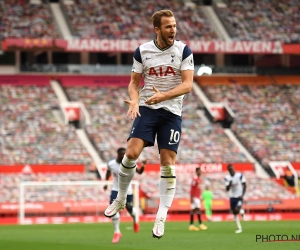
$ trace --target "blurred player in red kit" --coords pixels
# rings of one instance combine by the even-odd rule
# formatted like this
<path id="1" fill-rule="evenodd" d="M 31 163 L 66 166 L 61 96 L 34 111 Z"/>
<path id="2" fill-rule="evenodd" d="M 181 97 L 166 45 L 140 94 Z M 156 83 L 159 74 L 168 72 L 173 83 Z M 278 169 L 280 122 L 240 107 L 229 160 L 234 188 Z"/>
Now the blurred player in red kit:
<path id="1" fill-rule="evenodd" d="M 190 198 L 191 196 L 191 206 L 190 219 L 190 223 L 189 230 L 192 231 L 199 231 L 199 228 L 201 229 L 201 230 L 205 230 L 208 228 L 202 223 L 201 214 L 201 199 L 200 201 L 201 193 L 201 186 L 202 182 L 201 177 L 201 170 L 200 168 L 196 168 L 196 175 L 193 177 L 191 185 Z M 196 227 L 194 224 L 194 215 L 196 212 L 198 219 L 199 223 L 199 227 L 200 228 Z"/>

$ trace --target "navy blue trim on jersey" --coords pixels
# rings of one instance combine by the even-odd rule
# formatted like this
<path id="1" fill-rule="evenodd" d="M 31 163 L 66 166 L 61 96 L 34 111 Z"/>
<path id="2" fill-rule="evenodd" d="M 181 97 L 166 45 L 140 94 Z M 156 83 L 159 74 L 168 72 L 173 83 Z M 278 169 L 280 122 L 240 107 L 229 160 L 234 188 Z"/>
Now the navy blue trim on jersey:
<path id="1" fill-rule="evenodd" d="M 139 46 L 135 51 L 133 56 L 135 60 L 141 63 L 142 63 L 142 60 L 140 51 Z"/>
<path id="2" fill-rule="evenodd" d="M 186 45 L 183 51 L 182 56 L 182 61 L 183 61 L 192 54 L 192 52 L 190 48 Z"/>

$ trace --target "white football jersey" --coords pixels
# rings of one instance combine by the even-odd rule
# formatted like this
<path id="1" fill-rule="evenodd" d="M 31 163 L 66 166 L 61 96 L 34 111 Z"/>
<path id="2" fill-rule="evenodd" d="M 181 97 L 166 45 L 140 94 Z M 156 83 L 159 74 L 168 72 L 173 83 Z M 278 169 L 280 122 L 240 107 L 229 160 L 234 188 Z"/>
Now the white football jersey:
<path id="1" fill-rule="evenodd" d="M 115 160 L 117 159 L 113 159 L 113 160 L 108 161 L 107 166 L 108 170 L 110 170 L 112 174 L 113 179 L 112 182 L 112 190 L 117 191 L 118 191 L 118 180 L 120 164 Z M 132 194 L 132 188 L 130 184 L 128 190 L 127 194 Z"/>
<path id="2" fill-rule="evenodd" d="M 145 104 L 145 101 L 154 94 L 153 86 L 155 86 L 159 91 L 164 92 L 168 91 L 174 88 L 178 85 L 182 83 L 181 75 L 181 71 L 188 70 L 194 70 L 194 64 L 192 51 L 190 49 L 187 45 L 180 41 L 175 41 L 173 45 L 164 49 L 160 49 L 155 40 L 139 45 L 134 54 L 132 71 L 134 72 L 143 74 L 144 78 L 144 86 L 140 92 L 139 106 L 146 106 L 153 109 L 163 108 L 181 117 L 184 95 L 152 105 Z"/>
<path id="3" fill-rule="evenodd" d="M 242 173 L 237 172 L 236 171 L 234 176 L 229 175 L 231 174 L 226 175 L 225 180 L 225 186 L 228 186 L 230 181 L 232 181 L 232 183 L 231 187 L 229 191 L 229 196 L 235 198 L 236 198 L 240 197 L 243 193 L 243 186 L 242 184 L 246 182 L 246 180 Z"/>

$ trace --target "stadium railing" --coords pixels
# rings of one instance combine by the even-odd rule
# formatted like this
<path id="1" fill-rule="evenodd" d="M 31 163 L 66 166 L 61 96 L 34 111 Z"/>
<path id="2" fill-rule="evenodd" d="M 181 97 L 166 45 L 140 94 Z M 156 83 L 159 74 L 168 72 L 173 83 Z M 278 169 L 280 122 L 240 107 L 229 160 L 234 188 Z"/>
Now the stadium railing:
<path id="1" fill-rule="evenodd" d="M 60 73 L 93 74 L 130 74 L 132 65 L 118 65 L 82 64 L 30 64 L 26 65 L 20 65 L 20 72 L 36 72 L 51 73 L 56 72 Z M 246 74 L 269 75 L 300 75 L 299 68 L 265 68 L 250 66 L 230 66 L 218 67 L 214 65 L 205 65 L 212 69 L 212 74 Z M 203 65 L 195 65 L 195 75 L 199 69 Z"/>

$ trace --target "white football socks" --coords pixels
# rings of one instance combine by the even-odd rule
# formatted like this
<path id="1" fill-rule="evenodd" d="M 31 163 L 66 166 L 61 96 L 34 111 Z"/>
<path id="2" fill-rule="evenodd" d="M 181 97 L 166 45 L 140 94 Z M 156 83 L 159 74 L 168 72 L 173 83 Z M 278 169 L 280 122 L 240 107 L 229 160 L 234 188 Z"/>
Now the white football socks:
<path id="1" fill-rule="evenodd" d="M 241 230 L 242 229 L 238 215 L 234 215 L 234 219 L 238 229 Z"/>
<path id="2" fill-rule="evenodd" d="M 120 165 L 119 174 L 118 178 L 119 184 L 118 193 L 117 197 L 120 201 L 125 203 L 128 188 L 132 179 L 133 178 L 136 171 L 136 164 L 137 160 L 132 160 L 127 158 L 125 154 L 122 161 L 122 162 Z"/>
<path id="3" fill-rule="evenodd" d="M 113 216 L 112 219 L 113 224 L 114 228 L 114 233 L 120 233 L 120 216 L 119 212 Z"/>
<path id="4" fill-rule="evenodd" d="M 159 208 L 157 213 L 156 218 L 162 218 L 166 219 L 168 211 L 171 206 L 175 194 L 176 186 L 176 179 L 175 166 L 161 166 L 160 171 L 161 171 L 161 175 L 159 188 L 160 194 L 160 201 Z"/>
<path id="5" fill-rule="evenodd" d="M 130 214 L 134 221 L 135 224 L 136 222 L 136 210 L 134 206 L 132 209 L 132 210 L 131 214 Z"/>

